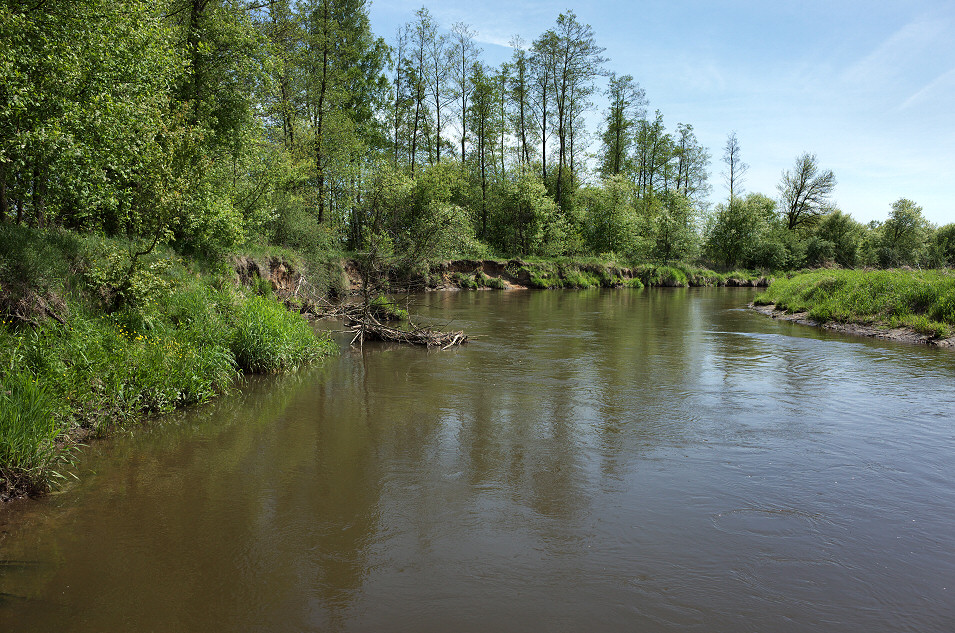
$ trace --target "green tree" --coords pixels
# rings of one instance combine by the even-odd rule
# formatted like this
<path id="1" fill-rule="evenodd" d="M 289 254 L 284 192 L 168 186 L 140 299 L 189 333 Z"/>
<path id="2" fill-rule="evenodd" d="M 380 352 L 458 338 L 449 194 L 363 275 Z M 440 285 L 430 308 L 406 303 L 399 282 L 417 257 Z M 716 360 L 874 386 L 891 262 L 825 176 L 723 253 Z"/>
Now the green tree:
<path id="1" fill-rule="evenodd" d="M 545 73 L 550 80 L 553 98 L 558 148 L 557 178 L 555 185 L 555 200 L 561 208 L 564 204 L 564 169 L 572 168 L 570 147 L 577 120 L 575 106 L 585 102 L 594 89 L 594 79 L 603 72 L 604 59 L 601 55 L 604 49 L 598 46 L 591 26 L 580 23 L 572 10 L 558 16 L 556 26 L 543 34 L 534 44 L 534 49 L 539 52 L 540 63 L 547 67 Z"/>
<path id="2" fill-rule="evenodd" d="M 473 87 L 472 98 L 468 113 L 468 117 L 474 138 L 473 160 L 478 174 L 481 192 L 481 206 L 479 220 L 479 236 L 485 240 L 488 235 L 488 190 L 489 170 L 494 168 L 494 149 L 498 133 L 498 123 L 495 116 L 499 95 L 498 85 L 488 68 L 477 62 L 473 67 L 470 82 Z"/>
<path id="3" fill-rule="evenodd" d="M 771 231 L 775 208 L 775 201 L 763 195 L 754 193 L 742 198 L 735 198 L 727 205 L 718 205 L 706 231 L 705 248 L 706 255 L 711 261 L 728 269 L 743 265 L 755 260 L 761 260 L 785 258 L 785 252 L 780 256 L 778 248 L 773 247 L 772 259 L 766 256 L 770 253 L 763 253 L 762 258 L 757 255 L 762 239 Z"/>
<path id="4" fill-rule="evenodd" d="M 145 155 L 152 154 L 168 108 L 168 86 L 177 63 L 159 13 L 146 1 L 123 4 L 107 0 L 51 1 L 38 3 L 4 2 L 0 5 L 0 140 L 0 217 L 41 226 L 58 224 L 80 229 L 104 229 L 114 232 L 134 230 L 129 216 L 148 212 L 134 207 L 142 197 L 136 194 L 137 183 L 152 162 Z"/>
<path id="5" fill-rule="evenodd" d="M 950 223 L 937 229 L 933 237 L 933 248 L 937 255 L 938 265 L 950 267 L 955 267 L 955 223 Z"/>
<path id="6" fill-rule="evenodd" d="M 698 251 L 698 235 L 695 222 L 695 213 L 691 202 L 682 194 L 675 192 L 669 192 L 664 195 L 661 212 L 654 218 L 653 229 L 654 245 L 652 256 L 665 264 L 675 260 L 688 260 Z"/>
<path id="7" fill-rule="evenodd" d="M 781 213 L 789 230 L 794 230 L 802 226 L 810 226 L 829 211 L 832 192 L 836 184 L 836 178 L 831 170 L 820 170 L 815 154 L 805 153 L 797 157 L 793 170 L 784 171 L 778 188 L 781 199 Z"/>
<path id="8" fill-rule="evenodd" d="M 888 219 L 882 224 L 877 257 L 881 266 L 919 265 L 926 252 L 931 226 L 922 214 L 922 208 L 909 199 L 901 198 L 894 203 Z"/>
<path id="9" fill-rule="evenodd" d="M 842 267 L 851 268 L 857 265 L 859 258 L 859 252 L 866 228 L 841 211 L 835 210 L 822 218 L 816 225 L 813 237 L 808 247 L 808 264 L 813 265 L 820 265 L 828 261 L 833 261 Z"/>
<path id="10" fill-rule="evenodd" d="M 584 236 L 591 251 L 597 253 L 614 253 L 632 255 L 646 252 L 647 248 L 640 240 L 639 219 L 633 204 L 635 199 L 635 191 L 633 183 L 622 174 L 606 177 L 599 187 L 589 187 L 582 190 L 579 196 L 584 213 Z"/>
<path id="11" fill-rule="evenodd" d="M 606 94 L 609 100 L 609 107 L 605 117 L 605 128 L 602 136 L 600 168 L 601 174 L 605 177 L 618 174 L 626 170 L 638 123 L 644 117 L 647 103 L 643 89 L 636 83 L 631 75 L 618 76 L 611 72 Z"/>

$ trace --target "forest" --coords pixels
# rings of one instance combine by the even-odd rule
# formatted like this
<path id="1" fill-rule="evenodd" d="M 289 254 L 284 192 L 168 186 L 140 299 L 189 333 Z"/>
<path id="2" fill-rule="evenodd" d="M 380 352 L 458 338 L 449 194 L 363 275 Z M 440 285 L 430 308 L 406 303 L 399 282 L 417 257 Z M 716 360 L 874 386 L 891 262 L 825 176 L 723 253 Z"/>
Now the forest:
<path id="1" fill-rule="evenodd" d="M 512 58 L 498 67 L 485 64 L 475 31 L 466 24 L 440 25 L 424 6 L 388 38 L 371 31 L 366 0 L 3 0 L 0 10 L 0 212 L 1 222 L 133 240 L 141 253 L 163 244 L 182 254 L 216 255 L 268 244 L 306 253 L 395 252 L 419 258 L 592 255 L 632 262 L 693 262 L 721 270 L 740 268 L 779 271 L 826 265 L 844 267 L 951 266 L 955 261 L 955 225 L 932 226 L 916 202 L 900 197 L 883 221 L 863 225 L 832 204 L 837 178 L 809 151 L 795 158 L 774 192 L 745 192 L 745 151 L 733 131 L 715 152 L 699 144 L 690 121 L 668 126 L 633 76 L 611 73 L 596 34 L 570 10 L 558 15 L 552 27 L 528 40 L 514 36 Z M 726 191 L 713 206 L 713 190 Z"/>

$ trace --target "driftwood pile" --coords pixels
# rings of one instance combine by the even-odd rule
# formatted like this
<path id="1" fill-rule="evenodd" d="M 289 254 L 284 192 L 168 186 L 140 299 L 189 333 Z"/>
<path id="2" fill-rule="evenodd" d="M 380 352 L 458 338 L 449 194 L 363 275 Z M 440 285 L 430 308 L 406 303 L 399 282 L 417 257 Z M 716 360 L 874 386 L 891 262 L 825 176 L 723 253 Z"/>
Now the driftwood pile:
<path id="1" fill-rule="evenodd" d="M 437 331 L 427 327 L 419 327 L 411 324 L 409 329 L 402 329 L 382 324 L 373 317 L 368 317 L 363 320 L 352 325 L 348 330 L 355 334 L 351 342 L 352 345 L 361 344 L 365 339 L 387 342 L 421 345 L 429 348 L 438 347 L 442 349 L 447 349 L 456 345 L 462 345 L 468 342 L 468 337 L 463 331 L 449 332 Z"/>

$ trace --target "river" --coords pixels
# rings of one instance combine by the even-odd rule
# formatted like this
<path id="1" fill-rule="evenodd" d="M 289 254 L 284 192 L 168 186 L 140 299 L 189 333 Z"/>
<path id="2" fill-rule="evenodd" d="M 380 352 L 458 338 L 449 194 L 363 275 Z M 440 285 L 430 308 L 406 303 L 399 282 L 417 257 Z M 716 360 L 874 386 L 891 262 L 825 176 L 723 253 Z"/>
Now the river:
<path id="1" fill-rule="evenodd" d="M 295 376 L 248 379 L 240 391 L 214 404 L 85 448 L 78 462 L 80 481 L 41 501 L 19 503 L 0 512 L 0 632 L 250 631 L 469 631 L 949 632 L 955 621 L 955 352 L 850 337 L 770 319 L 745 309 L 753 289 L 649 289 L 645 290 L 435 293 L 417 296 L 422 315 L 476 337 L 468 346 L 446 351 L 369 344 Z"/>

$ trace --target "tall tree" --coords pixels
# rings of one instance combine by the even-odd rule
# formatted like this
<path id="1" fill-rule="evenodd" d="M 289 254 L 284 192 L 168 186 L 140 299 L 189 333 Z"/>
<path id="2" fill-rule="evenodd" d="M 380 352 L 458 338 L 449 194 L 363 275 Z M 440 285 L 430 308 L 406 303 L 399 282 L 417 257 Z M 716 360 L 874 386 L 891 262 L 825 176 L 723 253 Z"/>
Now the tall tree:
<path id="1" fill-rule="evenodd" d="M 498 132 L 495 115 L 499 99 L 498 83 L 491 70 L 482 64 L 476 62 L 472 68 L 471 82 L 473 86 L 473 96 L 468 113 L 475 140 L 473 153 L 481 184 L 481 205 L 479 237 L 485 240 L 488 233 L 488 171 L 494 167 L 494 153 Z"/>
<path id="2" fill-rule="evenodd" d="M 832 192 L 836 184 L 836 178 L 831 170 L 820 170 L 814 154 L 804 153 L 796 158 L 793 170 L 784 171 L 778 188 L 781 198 L 781 212 L 788 229 L 793 230 L 801 226 L 814 223 L 816 219 L 828 212 Z"/>
<path id="3" fill-rule="evenodd" d="M 609 106 L 605 118 L 605 127 L 602 137 L 600 172 L 604 177 L 619 174 L 625 169 L 635 137 L 635 131 L 639 121 L 645 117 L 645 110 L 647 103 L 644 90 L 636 83 L 631 75 L 618 76 L 611 72 L 606 95 L 609 101 Z"/>
<path id="4" fill-rule="evenodd" d="M 541 180 L 546 184 L 548 176 L 547 165 L 547 143 L 552 132 L 549 127 L 549 123 L 553 114 L 553 93 L 552 86 L 556 63 L 557 39 L 556 34 L 552 31 L 547 31 L 532 44 L 531 64 L 533 75 L 533 101 L 541 146 Z"/>
<path id="5" fill-rule="evenodd" d="M 431 158 L 432 162 L 440 163 L 442 148 L 442 110 L 453 101 L 454 96 L 448 86 L 452 68 L 448 35 L 439 33 L 438 26 L 427 9 L 423 7 L 416 12 L 415 35 L 416 45 L 423 48 L 424 54 L 420 71 L 425 84 L 434 114 L 434 149 Z"/>
<path id="6" fill-rule="evenodd" d="M 676 137 L 674 144 L 674 151 L 677 162 L 675 187 L 676 191 L 688 199 L 699 205 L 704 204 L 704 200 L 711 190 L 708 181 L 708 168 L 710 156 L 706 148 L 700 145 L 693 131 L 693 125 L 677 124 Z"/>
<path id="7" fill-rule="evenodd" d="M 635 176 L 638 196 L 642 202 L 643 211 L 648 215 L 665 188 L 667 167 L 672 155 L 672 141 L 664 126 L 662 113 L 657 109 L 653 122 L 644 119 L 639 122 L 635 146 Z"/>
<path id="8" fill-rule="evenodd" d="M 471 78 L 473 66 L 481 52 L 474 40 L 475 32 L 467 25 L 461 22 L 457 22 L 452 26 L 451 33 L 452 40 L 450 57 L 452 70 L 451 75 L 454 93 L 459 110 L 459 121 L 461 136 L 460 144 L 461 150 L 461 164 L 466 162 L 466 147 L 468 127 L 468 108 L 470 96 L 473 89 L 471 82 Z"/>
<path id="9" fill-rule="evenodd" d="M 307 0 L 303 7 L 305 49 L 306 107 L 312 132 L 312 145 L 318 223 L 323 223 L 329 200 L 329 178 L 343 175 L 343 170 L 352 165 L 355 157 L 361 156 L 377 134 L 376 110 L 381 103 L 386 82 L 383 74 L 385 47 L 384 42 L 371 34 L 366 0 Z"/>
<path id="10" fill-rule="evenodd" d="M 558 15 L 556 27 L 549 30 L 535 42 L 535 46 L 550 51 L 545 60 L 552 66 L 550 70 L 554 102 L 558 143 L 557 179 L 555 186 L 555 199 L 559 207 L 563 205 L 563 170 L 568 167 L 570 160 L 569 148 L 576 119 L 575 104 L 583 103 L 594 90 L 594 78 L 603 72 L 603 64 L 606 60 L 601 55 L 604 49 L 598 46 L 591 26 L 580 23 L 572 10 Z"/>
<path id="11" fill-rule="evenodd" d="M 531 123 L 531 117 L 533 108 L 531 98 L 532 85 L 531 66 L 530 58 L 527 51 L 523 47 L 523 41 L 518 37 L 513 37 L 510 43 L 513 50 L 511 64 L 513 70 L 509 87 L 509 98 L 512 108 L 510 126 L 517 141 L 518 161 L 519 165 L 528 165 L 531 161 L 531 146 L 534 136 Z"/>
<path id="12" fill-rule="evenodd" d="M 749 165 L 742 161 L 740 145 L 735 130 L 728 135 L 727 140 L 724 146 L 724 151 L 722 159 L 726 166 L 723 176 L 729 191 L 729 204 L 731 205 L 734 199 L 743 193 L 742 185 L 745 173 L 749 170 Z"/>

